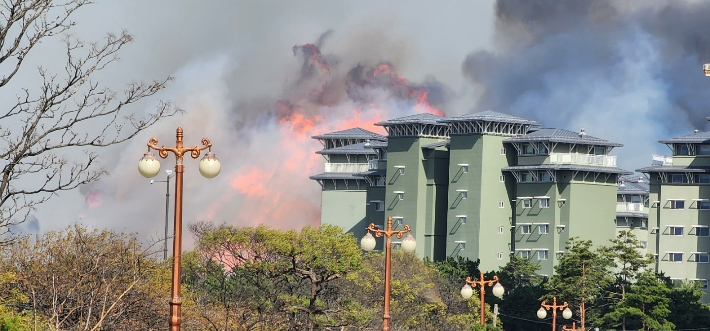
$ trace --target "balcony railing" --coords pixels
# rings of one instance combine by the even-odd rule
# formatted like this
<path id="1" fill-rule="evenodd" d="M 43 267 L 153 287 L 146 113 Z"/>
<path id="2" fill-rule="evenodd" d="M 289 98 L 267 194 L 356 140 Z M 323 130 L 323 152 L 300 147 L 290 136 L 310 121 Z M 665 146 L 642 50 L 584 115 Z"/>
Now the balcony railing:
<path id="1" fill-rule="evenodd" d="M 324 172 L 329 173 L 355 173 L 364 172 L 368 170 L 369 164 L 367 163 L 324 163 Z"/>
<path id="2" fill-rule="evenodd" d="M 378 159 L 373 159 L 375 160 L 369 160 L 369 170 L 376 170 L 378 169 L 378 165 L 379 161 Z"/>
<path id="3" fill-rule="evenodd" d="M 608 166 L 612 167 L 616 166 L 617 156 L 601 155 L 584 154 L 570 153 L 551 153 L 550 156 L 550 163 L 555 164 L 576 164 L 591 165 Z"/>
<path id="4" fill-rule="evenodd" d="M 652 157 L 652 165 L 659 166 L 664 166 L 668 165 L 669 166 L 673 164 L 673 158 L 670 156 L 657 155 L 653 154 Z"/>
<path id="5" fill-rule="evenodd" d="M 621 202 L 617 202 L 616 212 L 646 212 L 642 203 Z"/>

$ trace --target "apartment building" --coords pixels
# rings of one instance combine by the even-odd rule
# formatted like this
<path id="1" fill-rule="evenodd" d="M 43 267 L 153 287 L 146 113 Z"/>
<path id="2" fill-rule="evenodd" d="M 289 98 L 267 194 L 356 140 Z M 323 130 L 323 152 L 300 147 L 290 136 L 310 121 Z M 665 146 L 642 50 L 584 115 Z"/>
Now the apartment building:
<path id="1" fill-rule="evenodd" d="M 317 180 L 323 189 L 322 222 L 339 225 L 359 238 L 369 222 L 381 225 L 391 216 L 397 229 L 409 224 L 417 241 L 417 255 L 435 260 L 458 256 L 481 260 L 481 269 L 492 270 L 507 263 L 512 255 L 525 257 L 541 266 L 541 274 L 551 275 L 555 264 L 564 252 L 565 242 L 570 237 L 589 239 L 600 245 L 615 237 L 618 222 L 615 204 L 618 178 L 632 173 L 616 167 L 616 157 L 608 153 L 621 144 L 588 135 L 582 130 L 576 132 L 563 129 L 543 128 L 537 122 L 496 112 L 488 111 L 461 116 L 445 118 L 429 114 L 420 114 L 378 122 L 389 134 L 385 137 L 360 129 L 355 129 L 315 136 L 325 147 L 317 153 L 326 156 L 326 172 L 310 178 Z M 359 165 L 335 170 L 333 163 L 355 163 Z"/>
<path id="2" fill-rule="evenodd" d="M 691 134 L 659 141 L 670 148 L 672 156 L 664 156 L 654 155 L 652 166 L 636 170 L 649 176 L 648 252 L 654 254 L 656 261 L 655 269 L 676 280 L 693 280 L 699 282 L 702 289 L 707 289 L 710 270 L 710 132 L 695 132 Z M 703 300 L 708 302 L 708 294 Z"/>

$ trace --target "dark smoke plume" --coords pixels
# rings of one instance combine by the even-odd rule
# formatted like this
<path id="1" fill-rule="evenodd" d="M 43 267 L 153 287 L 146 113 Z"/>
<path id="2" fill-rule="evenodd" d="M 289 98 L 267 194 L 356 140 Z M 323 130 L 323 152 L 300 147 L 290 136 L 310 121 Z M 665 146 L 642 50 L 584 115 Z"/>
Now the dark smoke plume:
<path id="1" fill-rule="evenodd" d="M 546 125 L 576 130 L 585 127 L 590 134 L 623 143 L 627 146 L 618 151 L 619 164 L 631 170 L 648 164 L 650 153 L 669 153 L 657 140 L 690 133 L 693 129 L 708 130 L 704 117 L 710 115 L 710 79 L 703 76 L 702 64 L 710 61 L 710 2 L 655 2 L 512 0 L 498 0 L 495 9 L 495 49 L 471 53 L 462 64 L 463 74 L 478 88 L 477 110 L 498 110 L 536 120 Z"/>

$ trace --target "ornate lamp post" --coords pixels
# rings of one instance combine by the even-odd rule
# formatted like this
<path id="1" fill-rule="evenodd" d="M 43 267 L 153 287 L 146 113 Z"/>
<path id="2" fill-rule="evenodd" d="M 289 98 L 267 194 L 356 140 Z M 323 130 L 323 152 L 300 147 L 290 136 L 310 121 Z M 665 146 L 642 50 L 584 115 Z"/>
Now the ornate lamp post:
<path id="1" fill-rule="evenodd" d="M 556 331 L 556 318 L 558 309 L 564 312 L 562 314 L 565 319 L 570 319 L 572 316 L 572 312 L 569 308 L 567 302 L 565 302 L 561 305 L 557 305 L 556 301 L 556 297 L 553 297 L 553 304 L 551 305 L 545 304 L 545 302 L 541 303 L 541 307 L 537 312 L 537 317 L 540 319 L 544 319 L 547 315 L 546 310 L 552 309 L 553 314 L 552 321 L 552 330 Z"/>
<path id="2" fill-rule="evenodd" d="M 483 271 L 480 271 L 480 276 L 478 281 L 472 280 L 470 276 L 465 279 L 466 283 L 461 290 L 461 296 L 465 299 L 470 298 L 473 294 L 472 284 L 475 287 L 479 287 L 480 297 L 480 325 L 485 325 L 485 311 L 484 307 L 485 303 L 485 286 L 493 286 L 492 292 L 496 297 L 500 298 L 504 295 L 504 290 L 503 286 L 499 282 L 498 277 L 494 275 L 491 280 L 485 280 L 484 277 Z"/>
<path id="3" fill-rule="evenodd" d="M 405 233 L 411 232 L 409 225 L 404 225 L 403 230 L 392 230 L 392 217 L 387 217 L 387 230 L 379 230 L 373 222 L 366 228 L 368 232 L 361 240 L 360 244 L 363 250 L 370 251 L 374 249 L 376 244 L 375 239 L 370 232 L 374 233 L 376 237 L 386 236 L 385 253 L 385 272 L 384 297 L 383 331 L 390 331 L 390 315 L 389 311 L 390 297 L 391 269 L 391 251 L 392 247 L 391 236 L 396 235 L 398 239 L 401 239 Z M 411 234 L 407 234 L 401 244 L 401 248 L 407 252 L 414 252 L 416 246 L 416 242 L 414 238 Z"/>
<path id="4" fill-rule="evenodd" d="M 171 331 L 180 331 L 181 317 L 181 296 L 180 292 L 181 262 L 182 216 L 182 211 L 183 173 L 184 167 L 182 163 L 184 154 L 190 152 L 191 158 L 197 158 L 202 150 L 210 148 L 210 150 L 199 163 L 199 170 L 202 175 L 207 178 L 212 178 L 219 174 L 221 167 L 219 162 L 211 151 L 211 142 L 206 138 L 202 138 L 202 147 L 183 147 L 183 130 L 179 126 L 176 131 L 176 147 L 157 147 L 158 140 L 155 138 L 151 138 L 148 143 L 148 151 L 139 162 L 138 169 L 141 175 L 148 178 L 152 178 L 160 172 L 160 163 L 150 151 L 152 149 L 157 150 L 161 158 L 166 158 L 169 152 L 174 153 L 176 158 L 175 173 L 175 200 L 173 254 L 172 279 L 169 326 Z"/>

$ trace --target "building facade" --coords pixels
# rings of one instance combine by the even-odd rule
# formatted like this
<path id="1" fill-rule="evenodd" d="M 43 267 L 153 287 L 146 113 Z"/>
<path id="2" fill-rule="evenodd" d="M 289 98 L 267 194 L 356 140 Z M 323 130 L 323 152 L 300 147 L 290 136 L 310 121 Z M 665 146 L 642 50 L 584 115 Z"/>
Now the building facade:
<path id="1" fill-rule="evenodd" d="M 692 134 L 659 141 L 670 148 L 672 156 L 664 156 L 654 155 L 652 166 L 636 170 L 649 176 L 648 243 L 648 252 L 653 254 L 656 260 L 655 269 L 676 281 L 689 280 L 698 282 L 703 289 L 707 290 L 710 271 L 710 132 L 696 132 Z M 708 295 L 704 295 L 704 301 L 708 302 Z"/>
<path id="2" fill-rule="evenodd" d="M 608 154 L 612 149 L 621 145 L 580 132 L 542 128 L 538 122 L 490 111 L 455 117 L 445 118 L 429 114 L 420 114 L 375 123 L 387 130 L 387 138 L 355 128 L 360 135 L 350 137 L 352 146 L 329 144 L 326 140 L 349 132 L 338 132 L 313 137 L 324 142 L 324 150 L 317 152 L 329 156 L 324 164 L 350 162 L 356 150 L 366 156 L 359 156 L 360 172 L 327 172 L 310 178 L 320 181 L 323 192 L 323 223 L 337 224 L 361 238 L 368 223 L 384 226 L 387 217 L 392 217 L 394 226 L 400 229 L 405 224 L 410 226 L 417 242 L 417 255 L 435 260 L 459 256 L 481 261 L 480 267 L 484 270 L 496 269 L 509 261 L 511 256 L 526 257 L 541 267 L 540 274 L 551 275 L 558 260 L 564 252 L 566 240 L 572 237 L 591 240 L 600 245 L 615 237 L 617 224 L 616 195 L 619 176 L 632 174 L 616 167 L 616 157 Z M 354 181 L 359 178 L 363 181 L 355 189 L 352 183 L 346 188 L 343 181 Z M 349 205 L 356 205 L 358 213 L 344 213 Z M 357 198 L 357 202 L 344 201 Z"/>

